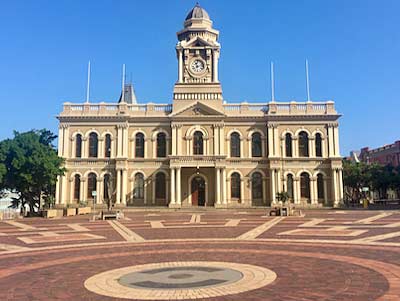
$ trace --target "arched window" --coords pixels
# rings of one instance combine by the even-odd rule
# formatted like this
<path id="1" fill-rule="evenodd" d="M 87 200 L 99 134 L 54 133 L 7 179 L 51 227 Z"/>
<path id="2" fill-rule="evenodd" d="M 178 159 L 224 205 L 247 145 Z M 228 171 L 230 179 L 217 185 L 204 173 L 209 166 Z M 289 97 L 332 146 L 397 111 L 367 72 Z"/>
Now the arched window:
<path id="1" fill-rule="evenodd" d="M 144 178 L 143 174 L 139 173 L 138 172 L 135 176 L 134 183 L 134 191 L 133 195 L 134 199 L 143 199 L 144 197 Z"/>
<path id="2" fill-rule="evenodd" d="M 320 133 L 317 133 L 315 136 L 315 147 L 316 157 L 322 157 L 322 138 Z"/>
<path id="3" fill-rule="evenodd" d="M 305 132 L 303 131 L 299 133 L 299 156 L 302 157 L 309 157 L 309 146 L 308 148 L 309 143 L 308 134 Z"/>
<path id="4" fill-rule="evenodd" d="M 240 157 L 240 135 L 236 132 L 235 132 L 230 135 L 230 149 L 231 157 Z"/>
<path id="5" fill-rule="evenodd" d="M 300 177 L 300 178 L 301 198 L 305 198 L 309 200 L 310 198 L 310 178 L 308 174 L 308 173 L 303 172 Z"/>
<path id="6" fill-rule="evenodd" d="M 293 176 L 292 174 L 288 174 L 287 177 L 287 192 L 292 202 L 294 201 L 294 193 Z"/>
<path id="7" fill-rule="evenodd" d="M 241 193 L 241 185 L 240 174 L 235 172 L 231 176 L 231 198 L 236 198 L 240 199 Z"/>
<path id="8" fill-rule="evenodd" d="M 324 181 L 323 176 L 322 174 L 318 174 L 317 179 L 317 191 L 318 199 L 323 200 L 324 198 Z"/>
<path id="9" fill-rule="evenodd" d="M 262 175 L 260 174 L 262 173 L 256 172 L 252 174 L 251 181 L 252 187 L 251 185 L 252 195 L 252 199 L 262 199 L 263 197 L 262 177 Z"/>
<path id="10" fill-rule="evenodd" d="M 135 137 L 135 157 L 138 158 L 144 158 L 145 149 L 144 134 L 142 133 L 137 133 Z"/>
<path id="11" fill-rule="evenodd" d="M 286 157 L 291 157 L 293 156 L 292 149 L 292 137 L 290 133 L 286 133 L 285 138 L 285 147 Z"/>
<path id="12" fill-rule="evenodd" d="M 92 132 L 89 136 L 89 157 L 93 158 L 97 158 L 98 156 L 98 136 L 96 133 Z"/>
<path id="13" fill-rule="evenodd" d="M 203 133 L 199 131 L 196 131 L 193 136 L 193 154 L 196 155 L 202 155 L 204 154 L 203 147 Z"/>
<path id="14" fill-rule="evenodd" d="M 252 134 L 252 157 L 261 157 L 262 155 L 262 141 L 261 134 L 257 132 Z"/>
<path id="15" fill-rule="evenodd" d="M 75 157 L 77 158 L 81 158 L 82 156 L 82 138 L 81 134 L 77 134 L 76 136 L 75 153 Z"/>
<path id="16" fill-rule="evenodd" d="M 74 194 L 73 199 L 78 201 L 80 198 L 80 185 L 81 181 L 80 179 L 80 175 L 75 175 L 74 178 Z"/>
<path id="17" fill-rule="evenodd" d="M 165 199 L 166 197 L 166 181 L 165 174 L 161 172 L 159 172 L 156 176 L 156 198 L 159 199 Z"/>
<path id="18" fill-rule="evenodd" d="M 92 196 L 93 191 L 97 191 L 96 190 L 97 177 L 96 174 L 92 173 L 91 172 L 88 176 L 87 197 L 89 199 L 93 199 L 93 194 Z"/>
<path id="19" fill-rule="evenodd" d="M 157 134 L 157 157 L 166 157 L 166 134 L 162 132 Z"/>
<path id="20" fill-rule="evenodd" d="M 105 137 L 105 156 L 106 158 L 110 158 L 111 156 L 111 136 L 110 134 L 106 134 Z"/>
<path id="21" fill-rule="evenodd" d="M 111 187 L 111 181 L 110 176 L 111 175 L 107 174 L 105 175 L 104 176 L 104 183 L 103 192 L 104 200 L 109 200 L 112 194 Z"/>

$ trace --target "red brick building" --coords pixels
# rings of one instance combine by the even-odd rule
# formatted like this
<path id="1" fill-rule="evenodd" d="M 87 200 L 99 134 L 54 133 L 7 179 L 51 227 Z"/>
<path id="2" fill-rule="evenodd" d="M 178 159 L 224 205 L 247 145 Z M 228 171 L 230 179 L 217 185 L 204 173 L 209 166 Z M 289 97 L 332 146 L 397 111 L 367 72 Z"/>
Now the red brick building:
<path id="1" fill-rule="evenodd" d="M 367 147 L 362 148 L 359 156 L 359 160 L 368 163 L 379 163 L 383 165 L 390 164 L 394 166 L 400 166 L 400 140 L 393 142 L 393 144 L 385 145 L 381 147 L 374 149 L 370 149 Z"/>

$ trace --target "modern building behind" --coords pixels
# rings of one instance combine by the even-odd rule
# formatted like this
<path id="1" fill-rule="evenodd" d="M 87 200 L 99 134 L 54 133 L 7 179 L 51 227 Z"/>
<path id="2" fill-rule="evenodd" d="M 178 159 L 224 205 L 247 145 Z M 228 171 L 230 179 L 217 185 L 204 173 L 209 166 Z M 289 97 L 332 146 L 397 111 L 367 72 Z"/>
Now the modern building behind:
<path id="1" fill-rule="evenodd" d="M 64 103 L 64 107 L 59 116 L 59 155 L 65 158 L 67 173 L 57 181 L 56 203 L 60 206 L 93 200 L 93 191 L 96 191 L 96 201 L 99 205 L 112 204 L 119 207 L 132 206 L 167 206 L 175 208 L 195 206 L 233 207 L 242 206 L 269 206 L 277 204 L 276 193 L 288 191 L 292 202 L 300 206 L 337 206 L 343 199 L 342 165 L 339 147 L 338 114 L 335 109 L 333 101 L 311 102 L 298 102 L 230 103 L 224 100 L 218 73 L 218 66 L 220 54 L 219 31 L 213 28 L 211 19 L 204 9 L 197 4 L 186 17 L 183 29 L 177 33 L 178 42 L 176 46 L 178 78 L 173 90 L 172 103 L 160 104 L 151 103 L 137 104 L 133 85 L 126 85 L 118 103 L 86 103 L 82 104 Z"/>

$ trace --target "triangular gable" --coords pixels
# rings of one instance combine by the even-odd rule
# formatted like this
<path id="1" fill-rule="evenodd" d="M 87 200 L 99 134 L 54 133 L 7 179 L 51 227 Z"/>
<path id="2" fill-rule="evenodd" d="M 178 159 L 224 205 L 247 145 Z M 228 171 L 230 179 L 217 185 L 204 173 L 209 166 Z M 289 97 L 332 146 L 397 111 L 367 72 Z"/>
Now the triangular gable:
<path id="1" fill-rule="evenodd" d="M 169 116 L 175 116 L 173 117 L 180 116 L 184 117 L 189 116 L 217 116 L 221 117 L 226 115 L 225 114 L 203 103 L 199 102 L 194 102 L 196 103 L 192 103 L 187 106 L 176 112 L 171 113 Z"/>
<path id="2" fill-rule="evenodd" d="M 207 46 L 213 47 L 217 46 L 213 43 L 205 40 L 200 37 L 197 36 L 186 42 L 184 46 L 187 47 L 193 47 L 200 46 L 198 47 Z"/>

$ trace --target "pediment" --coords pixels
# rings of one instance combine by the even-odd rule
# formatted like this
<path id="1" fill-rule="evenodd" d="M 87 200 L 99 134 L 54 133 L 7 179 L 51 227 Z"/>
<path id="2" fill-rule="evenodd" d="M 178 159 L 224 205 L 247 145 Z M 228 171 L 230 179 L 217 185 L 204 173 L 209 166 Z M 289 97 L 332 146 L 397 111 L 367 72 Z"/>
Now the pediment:
<path id="1" fill-rule="evenodd" d="M 212 116 L 218 117 L 222 117 L 226 115 L 222 112 L 203 103 L 199 102 L 195 102 L 195 103 L 189 105 L 176 112 L 171 113 L 170 116 L 179 117 L 214 117 Z"/>
<path id="2" fill-rule="evenodd" d="M 207 46 L 212 47 L 217 46 L 212 42 L 210 42 L 205 40 L 200 37 L 195 37 L 185 43 L 183 46 L 188 47 L 202 47 Z"/>

